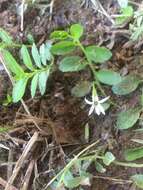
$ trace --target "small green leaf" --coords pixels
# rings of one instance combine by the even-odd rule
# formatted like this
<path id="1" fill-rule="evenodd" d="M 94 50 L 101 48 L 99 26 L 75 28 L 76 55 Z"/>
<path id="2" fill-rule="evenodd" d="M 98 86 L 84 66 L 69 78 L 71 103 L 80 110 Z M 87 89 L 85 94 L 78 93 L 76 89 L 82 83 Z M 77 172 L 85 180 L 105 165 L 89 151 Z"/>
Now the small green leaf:
<path id="1" fill-rule="evenodd" d="M 26 78 L 23 78 L 17 81 L 14 86 L 12 94 L 13 102 L 15 103 L 21 100 L 25 92 L 25 89 L 28 81 L 28 77 L 24 77 Z"/>
<path id="2" fill-rule="evenodd" d="M 113 92 L 118 95 L 126 95 L 134 91 L 138 86 L 140 82 L 139 76 L 138 78 L 136 75 L 129 75 L 125 77 L 124 77 L 121 82 L 113 86 L 112 89 Z"/>
<path id="3" fill-rule="evenodd" d="M 21 66 L 20 68 L 20 66 L 10 52 L 9 52 L 5 50 L 2 51 L 2 52 L 6 65 L 12 73 L 13 73 L 18 76 L 21 76 L 25 74 L 22 68 Z"/>
<path id="4" fill-rule="evenodd" d="M 50 61 L 52 57 L 51 51 L 52 45 L 51 41 L 49 41 L 45 43 L 45 54 L 47 61 Z"/>
<path id="5" fill-rule="evenodd" d="M 133 7 L 132 6 L 128 6 L 121 9 L 121 14 L 117 16 L 119 17 L 116 18 L 116 24 L 120 25 L 121 24 L 122 24 L 127 21 L 127 20 L 133 16 L 134 12 Z"/>
<path id="6" fill-rule="evenodd" d="M 70 57 L 66 57 L 63 59 L 62 60 L 60 63 L 59 68 L 60 71 L 65 72 L 73 72 L 82 70 L 86 67 L 86 63 L 83 61 L 82 60 L 79 56 L 68 56 Z"/>
<path id="7" fill-rule="evenodd" d="M 115 156 L 110 152 L 106 152 L 103 159 L 103 163 L 107 166 L 108 166 L 115 160 Z"/>
<path id="8" fill-rule="evenodd" d="M 51 49 L 51 52 L 56 55 L 62 55 L 72 52 L 75 48 L 75 44 L 71 41 L 62 41 L 60 42 L 59 42 L 53 45 Z"/>
<path id="9" fill-rule="evenodd" d="M 143 175 L 141 174 L 135 174 L 137 175 L 133 175 L 131 178 L 132 181 L 133 179 L 134 184 L 138 187 L 142 189 L 143 189 Z"/>
<path id="10" fill-rule="evenodd" d="M 140 116 L 141 108 L 139 107 L 135 108 L 133 108 L 126 111 L 120 112 L 117 117 L 117 121 L 116 126 L 118 129 L 127 129 L 133 127 L 133 126 L 138 120 Z"/>
<path id="11" fill-rule="evenodd" d="M 5 100 L 4 100 L 2 105 L 5 106 L 7 106 L 12 103 L 12 95 L 11 97 L 8 93 L 7 96 Z"/>
<path id="12" fill-rule="evenodd" d="M 57 30 L 57 31 L 52 32 L 50 36 L 51 39 L 62 40 L 66 39 L 67 37 L 68 39 L 68 33 L 65 31 L 61 30 Z"/>
<path id="13" fill-rule="evenodd" d="M 49 69 L 48 71 L 44 71 L 39 74 L 39 87 L 41 95 L 43 95 L 44 94 L 46 90 L 46 86 L 47 80 L 49 76 Z"/>
<path id="14" fill-rule="evenodd" d="M 143 157 L 143 147 L 139 147 L 137 148 L 129 149 L 125 150 L 124 155 L 126 161 L 133 161 L 139 159 Z"/>
<path id="15" fill-rule="evenodd" d="M 78 40 L 83 34 L 83 26 L 79 24 L 75 24 L 71 26 L 70 31 L 71 34 L 75 40 Z"/>
<path id="16" fill-rule="evenodd" d="M 89 93 L 91 89 L 92 85 L 92 83 L 88 81 L 81 81 L 75 85 L 72 89 L 71 91 L 72 95 L 74 95 L 76 97 L 83 97 Z"/>
<path id="17" fill-rule="evenodd" d="M 33 43 L 32 48 L 32 55 L 34 60 L 37 67 L 40 68 L 42 67 L 41 62 L 41 58 L 37 48 L 35 44 L 36 43 Z"/>
<path id="18" fill-rule="evenodd" d="M 95 163 L 96 170 L 101 173 L 105 173 L 106 172 L 106 168 L 104 168 L 102 164 L 100 164 L 97 160 Z"/>
<path id="19" fill-rule="evenodd" d="M 63 178 L 63 183 L 66 185 L 64 186 L 68 186 L 68 182 L 74 178 L 72 172 L 70 170 L 66 170 L 68 171 L 66 172 Z"/>
<path id="20" fill-rule="evenodd" d="M 46 65 L 47 60 L 46 55 L 45 48 L 45 44 L 42 44 L 39 49 L 41 60 L 43 65 Z"/>
<path id="21" fill-rule="evenodd" d="M 93 46 L 95 45 L 86 47 L 86 54 L 88 58 L 89 59 L 95 63 L 102 63 L 107 61 L 111 58 L 112 54 L 109 49 L 108 49 L 104 47 Z"/>
<path id="22" fill-rule="evenodd" d="M 23 61 L 27 68 L 31 70 L 32 72 L 34 69 L 29 53 L 27 47 L 24 45 L 22 45 L 21 52 L 21 54 Z"/>
<path id="23" fill-rule="evenodd" d="M 67 188 L 75 188 L 79 186 L 80 185 L 89 185 L 89 177 L 85 176 L 82 176 L 78 177 L 74 177 L 73 179 L 69 180 L 66 181 L 66 184 L 64 183 Z"/>
<path id="24" fill-rule="evenodd" d="M 0 36 L 1 40 L 7 44 L 12 44 L 13 43 L 12 38 L 6 31 L 1 28 L 0 29 Z"/>
<path id="25" fill-rule="evenodd" d="M 38 83 L 39 74 L 37 73 L 33 78 L 31 82 L 31 94 L 32 98 L 35 96 Z"/>
<path id="26" fill-rule="evenodd" d="M 121 79 L 122 79 L 119 73 L 109 70 L 101 70 L 97 72 L 96 75 L 99 81 L 104 84 L 111 85 L 115 85 L 119 83 L 120 81 L 121 83 Z"/>

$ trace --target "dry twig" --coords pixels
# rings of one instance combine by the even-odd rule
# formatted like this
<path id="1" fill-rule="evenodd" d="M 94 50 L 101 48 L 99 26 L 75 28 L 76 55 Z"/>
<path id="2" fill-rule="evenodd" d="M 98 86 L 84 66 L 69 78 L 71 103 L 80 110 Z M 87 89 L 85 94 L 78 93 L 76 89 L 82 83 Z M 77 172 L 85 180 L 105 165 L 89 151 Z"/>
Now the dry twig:
<path id="1" fill-rule="evenodd" d="M 20 170 L 23 165 L 24 161 L 27 159 L 29 151 L 30 151 L 35 144 L 38 139 L 38 134 L 39 136 L 38 132 L 35 132 L 31 139 L 30 139 L 23 152 L 16 164 L 14 168 L 13 173 L 8 182 L 5 188 L 5 190 L 10 190 L 9 188 L 12 184 L 17 176 Z"/>

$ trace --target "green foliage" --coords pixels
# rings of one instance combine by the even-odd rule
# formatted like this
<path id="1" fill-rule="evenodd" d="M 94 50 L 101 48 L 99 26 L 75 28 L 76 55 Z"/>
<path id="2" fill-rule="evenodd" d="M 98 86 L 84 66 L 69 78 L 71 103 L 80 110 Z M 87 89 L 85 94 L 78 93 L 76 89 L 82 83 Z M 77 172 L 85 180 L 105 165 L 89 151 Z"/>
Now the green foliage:
<path id="1" fill-rule="evenodd" d="M 74 42 L 70 41 L 63 41 L 59 42 L 53 45 L 51 49 L 52 53 L 56 55 L 63 55 L 71 52 L 75 49 L 75 45 Z"/>
<path id="2" fill-rule="evenodd" d="M 1 28 L 0 29 L 0 38 L 4 43 L 8 44 L 12 44 L 13 43 L 13 39 L 12 38 L 6 31 Z"/>
<path id="3" fill-rule="evenodd" d="M 20 66 L 12 55 L 11 53 L 6 50 L 2 50 L 3 56 L 4 56 L 4 60 L 6 64 L 6 65 L 11 72 L 15 75 L 20 78 L 25 75 L 25 74 L 21 66 Z"/>
<path id="4" fill-rule="evenodd" d="M 23 44 L 21 50 L 21 54 L 23 61 L 23 62 L 28 69 L 32 71 L 34 70 L 34 69 L 31 58 L 30 57 L 27 47 L 24 45 Z"/>
<path id="5" fill-rule="evenodd" d="M 142 40 L 143 34 L 143 11 L 140 9 L 134 12 L 134 22 L 130 24 L 130 27 L 129 27 L 131 34 L 131 40 L 135 41 L 140 40 Z"/>
<path id="6" fill-rule="evenodd" d="M 13 99 L 12 101 L 12 95 L 11 97 L 8 93 L 7 96 L 5 100 L 3 102 L 3 106 L 7 106 L 12 103 Z"/>
<path id="7" fill-rule="evenodd" d="M 101 162 L 95 161 L 95 165 L 96 169 L 99 173 L 105 173 L 106 172 L 106 168 L 100 163 Z"/>
<path id="8" fill-rule="evenodd" d="M 120 15 L 117 16 L 116 20 L 116 24 L 118 24 L 119 25 L 124 23 L 132 17 L 133 17 L 134 10 L 133 10 L 132 6 L 128 6 L 121 8 L 120 13 L 121 11 Z"/>
<path id="9" fill-rule="evenodd" d="M 36 74 L 35 75 L 32 80 L 31 83 L 31 96 L 33 99 L 36 93 L 37 85 L 38 87 L 39 74 L 38 73 Z"/>
<path id="10" fill-rule="evenodd" d="M 96 71 L 96 75 L 99 81 L 104 84 L 111 85 L 111 86 L 114 85 L 119 84 L 117 83 L 121 82 L 122 79 L 119 73 L 109 70 L 101 70 L 97 72 Z"/>
<path id="11" fill-rule="evenodd" d="M 135 91 L 141 81 L 139 77 L 135 75 L 127 75 L 127 76 L 123 78 L 121 82 L 113 86 L 112 89 L 113 92 L 118 95 L 126 95 L 134 91 L 134 89 Z"/>
<path id="12" fill-rule="evenodd" d="M 82 35 L 83 35 L 83 31 L 84 31 L 82 26 L 79 24 L 75 24 L 71 26 L 70 31 L 71 34 L 75 40 L 79 40 Z"/>
<path id="13" fill-rule="evenodd" d="M 143 147 L 139 147 L 137 148 L 129 149 L 125 150 L 124 155 L 126 161 L 133 161 L 139 159 L 143 157 Z"/>
<path id="14" fill-rule="evenodd" d="M 68 56 L 70 57 L 66 57 L 62 59 L 59 66 L 59 70 L 63 72 L 74 72 L 82 70 L 86 67 L 87 64 L 86 63 L 83 59 L 82 61 L 82 58 L 78 56 Z"/>
<path id="15" fill-rule="evenodd" d="M 55 31 L 51 33 L 50 38 L 52 39 L 59 40 L 63 40 L 67 38 L 68 38 L 68 33 L 66 31 L 58 30 L 59 31 Z"/>
<path id="16" fill-rule="evenodd" d="M 32 53 L 31 51 L 32 55 L 32 56 L 34 60 L 37 67 L 40 68 L 42 67 L 42 64 L 40 55 L 36 46 L 35 43 L 33 43 L 32 48 Z"/>
<path id="17" fill-rule="evenodd" d="M 88 46 L 87 48 L 86 46 L 85 52 L 86 50 L 86 55 L 89 60 L 93 61 L 93 63 L 103 63 L 107 61 L 111 58 L 112 54 L 108 49 L 104 47 L 92 46 Z"/>
<path id="18" fill-rule="evenodd" d="M 27 86 L 29 80 L 31 79 L 31 94 L 32 98 L 34 97 L 36 92 L 37 86 L 39 86 L 39 89 L 42 96 L 45 92 L 46 88 L 46 83 L 49 76 L 52 64 L 51 61 L 52 61 L 52 57 L 50 51 L 51 45 L 49 44 L 42 44 L 42 48 L 40 45 L 40 49 L 38 52 L 38 49 L 34 43 L 32 46 L 31 54 L 35 62 L 35 66 L 33 63 L 29 52 L 26 46 L 24 45 L 23 44 L 20 50 L 23 62 L 26 67 L 26 70 L 21 66 L 20 65 L 11 54 L 11 53 L 6 50 L 2 50 L 2 51 L 7 68 L 12 72 L 15 80 L 15 83 L 13 89 L 12 96 L 13 102 L 17 102 L 22 99 L 26 90 L 26 86 Z M 48 64 L 45 63 L 49 62 L 48 63 Z"/>
<path id="19" fill-rule="evenodd" d="M 134 125 L 138 120 L 140 116 L 141 110 L 143 110 L 139 107 L 135 108 L 132 108 L 126 111 L 120 112 L 117 117 L 117 121 L 116 126 L 117 128 L 122 130 L 123 129 L 127 129 L 133 127 Z"/>
<path id="20" fill-rule="evenodd" d="M 89 93 L 91 91 L 92 83 L 88 81 L 81 81 L 77 83 L 76 86 L 73 87 L 71 91 L 72 95 L 74 95 L 76 97 L 83 97 Z"/>
<path id="21" fill-rule="evenodd" d="M 134 184 L 138 187 L 142 189 L 143 189 L 143 175 L 141 174 L 135 174 L 137 175 L 133 175 L 131 178 L 132 181 L 133 179 Z"/>
<path id="22" fill-rule="evenodd" d="M 108 166 L 115 160 L 115 156 L 110 152 L 106 152 L 103 159 L 103 163 L 107 166 Z"/>
<path id="23" fill-rule="evenodd" d="M 14 101 L 15 103 L 22 99 L 23 96 L 25 92 L 26 87 L 28 80 L 28 76 L 27 78 L 26 76 L 22 78 L 17 81 L 14 85 L 12 95 L 13 99 L 13 103 Z"/>

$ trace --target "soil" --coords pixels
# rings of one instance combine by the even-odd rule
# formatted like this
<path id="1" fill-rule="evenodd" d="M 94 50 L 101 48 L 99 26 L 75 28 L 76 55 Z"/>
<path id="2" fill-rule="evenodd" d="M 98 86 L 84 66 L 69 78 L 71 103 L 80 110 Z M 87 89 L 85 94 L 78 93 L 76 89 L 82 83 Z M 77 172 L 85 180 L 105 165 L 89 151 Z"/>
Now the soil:
<path id="1" fill-rule="evenodd" d="M 51 154 L 55 155 L 50 167 L 57 168 L 64 166 L 63 159 L 63 154 L 58 144 L 62 145 L 65 153 L 67 155 L 86 144 L 84 137 L 84 126 L 88 121 L 90 129 L 90 142 L 101 139 L 103 148 L 112 152 L 116 155 L 117 160 L 124 160 L 123 153 L 125 149 L 136 146 L 130 139 L 143 138 L 143 134 L 136 133 L 132 130 L 122 132 L 117 130 L 115 125 L 117 113 L 127 108 L 137 106 L 141 92 L 141 87 L 135 92 L 126 97 L 117 97 L 112 94 L 110 88 L 105 88 L 107 94 L 111 95 L 113 99 L 118 105 L 118 107 L 112 107 L 107 111 L 106 116 L 96 116 L 88 117 L 88 108 L 84 107 L 84 99 L 78 99 L 72 96 L 70 90 L 76 83 L 80 79 L 89 77 L 86 73 L 78 74 L 63 74 L 56 71 L 48 81 L 46 94 L 42 97 L 37 93 L 36 98 L 32 99 L 29 96 L 29 91 L 25 96 L 24 100 L 33 117 L 29 116 L 25 111 L 21 103 L 2 106 L 3 102 L 6 98 L 7 93 L 11 92 L 12 86 L 4 68 L 0 64 L 0 127 L 11 129 L 0 134 L 0 143 L 13 151 L 8 151 L 0 147 L 0 177 L 7 181 L 12 171 L 10 166 L 3 166 L 3 163 L 10 162 L 16 162 L 22 153 L 28 141 L 37 129 L 33 123 L 32 119 L 35 118 L 40 128 L 40 139 L 36 146 L 36 150 L 32 149 L 25 161 L 21 170 L 13 185 L 19 190 L 23 183 L 25 173 L 28 166 L 28 160 L 36 160 L 35 168 L 37 167 L 38 178 L 34 180 L 34 171 L 31 177 L 29 186 L 26 190 L 41 190 L 44 184 L 48 182 L 49 178 L 49 164 Z M 88 8 L 85 4 L 81 6 L 82 0 L 71 1 L 67 0 L 56 0 L 53 7 L 52 18 L 47 7 L 42 14 L 42 8 L 40 9 L 38 5 L 29 5 L 25 12 L 24 19 L 24 31 L 20 31 L 20 17 L 17 11 L 22 1 L 16 0 L 0 0 L 0 26 L 8 31 L 16 41 L 23 43 L 27 42 L 27 35 L 32 33 L 38 45 L 48 39 L 49 33 L 55 29 L 65 29 L 73 23 L 81 23 L 85 29 L 85 38 L 83 38 L 84 45 L 94 44 L 104 45 L 112 50 L 113 54 L 113 58 L 103 67 L 112 69 L 119 72 L 123 75 L 130 73 L 137 73 L 141 75 L 143 71 L 142 54 L 140 44 L 135 44 L 125 48 L 129 40 L 127 35 L 122 32 L 117 29 L 111 28 L 111 23 L 108 18 L 94 10 L 88 0 Z M 133 174 L 142 173 L 143 169 L 130 168 L 115 166 L 110 166 L 105 174 L 96 173 L 94 167 L 90 169 L 95 176 L 119 178 L 127 180 Z M 84 189 L 99 190 L 135 190 L 137 188 L 130 184 L 117 184 L 110 180 L 97 178 L 93 178 L 91 186 Z M 110 0 L 106 2 L 101 0 L 102 5 L 106 8 L 108 13 L 116 13 L 117 5 L 115 1 Z M 142 122 L 138 122 L 134 128 L 142 127 Z M 50 155 L 48 148 L 52 147 L 53 149 Z M 41 4 L 47 6 L 47 1 Z M 0 190 L 5 189 L 1 185 Z M 123 28 L 119 30 L 121 31 L 125 30 Z M 55 145 L 55 140 L 58 145 Z M 8 168 L 10 171 L 8 175 Z"/>

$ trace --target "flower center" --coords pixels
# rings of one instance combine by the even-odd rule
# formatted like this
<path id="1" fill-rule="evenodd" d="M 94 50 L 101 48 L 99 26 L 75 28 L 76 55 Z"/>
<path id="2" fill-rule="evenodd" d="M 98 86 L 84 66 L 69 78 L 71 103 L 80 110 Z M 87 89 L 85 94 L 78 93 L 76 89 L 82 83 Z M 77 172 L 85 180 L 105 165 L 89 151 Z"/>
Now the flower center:
<path id="1" fill-rule="evenodd" d="M 96 101 L 94 103 L 96 107 L 98 105 L 98 101 Z"/>

